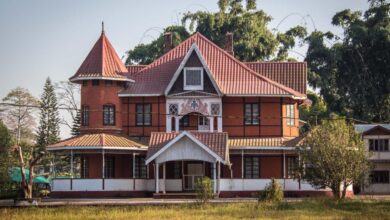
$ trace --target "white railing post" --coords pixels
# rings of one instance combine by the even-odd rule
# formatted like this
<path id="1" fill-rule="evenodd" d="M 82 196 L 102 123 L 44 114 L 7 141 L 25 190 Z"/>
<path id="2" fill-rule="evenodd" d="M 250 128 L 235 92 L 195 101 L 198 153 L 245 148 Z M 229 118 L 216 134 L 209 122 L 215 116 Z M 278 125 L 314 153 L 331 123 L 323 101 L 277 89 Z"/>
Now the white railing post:
<path id="1" fill-rule="evenodd" d="M 165 195 L 166 191 L 166 162 L 164 162 L 163 165 L 163 186 L 164 184 L 163 192 Z"/>
<path id="2" fill-rule="evenodd" d="M 214 162 L 213 165 L 213 191 L 215 195 L 217 187 L 215 186 L 217 186 L 216 183 L 216 162 Z"/>
<path id="3" fill-rule="evenodd" d="M 156 184 L 156 193 L 159 193 L 159 163 L 156 163 L 156 167 L 155 178 L 156 182 L 155 180 Z"/>

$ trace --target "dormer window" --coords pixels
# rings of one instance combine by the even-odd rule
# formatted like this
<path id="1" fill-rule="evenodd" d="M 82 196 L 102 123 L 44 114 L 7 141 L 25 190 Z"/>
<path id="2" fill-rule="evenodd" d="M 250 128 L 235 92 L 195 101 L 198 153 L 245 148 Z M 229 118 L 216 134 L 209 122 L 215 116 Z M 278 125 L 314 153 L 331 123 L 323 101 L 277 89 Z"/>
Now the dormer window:
<path id="1" fill-rule="evenodd" d="M 203 68 L 201 67 L 191 67 L 187 68 L 184 68 L 184 90 L 203 90 Z"/>

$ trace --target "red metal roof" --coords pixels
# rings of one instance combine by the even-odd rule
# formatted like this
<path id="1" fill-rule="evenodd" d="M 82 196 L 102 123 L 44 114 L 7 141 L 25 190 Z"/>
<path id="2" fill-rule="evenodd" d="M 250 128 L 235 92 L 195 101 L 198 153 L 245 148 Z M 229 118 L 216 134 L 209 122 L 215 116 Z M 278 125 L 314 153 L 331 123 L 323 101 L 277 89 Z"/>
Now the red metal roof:
<path id="1" fill-rule="evenodd" d="M 111 44 L 104 33 L 103 31 L 101 35 L 97 41 L 88 55 L 75 74 L 69 79 L 72 81 L 82 80 L 84 78 L 111 78 L 121 80 L 127 80 L 127 78 L 122 74 L 128 72 L 127 68 L 124 65 Z"/>
<path id="2" fill-rule="evenodd" d="M 198 140 L 219 156 L 226 161 L 227 157 L 228 157 L 227 152 L 227 144 L 228 134 L 225 132 L 207 132 L 185 131 L 187 132 Z M 150 137 L 149 146 L 147 154 L 147 159 L 151 157 L 175 138 L 182 133 L 170 132 L 172 133 L 160 132 L 152 132 Z"/>
<path id="3" fill-rule="evenodd" d="M 306 94 L 307 76 L 307 66 L 306 62 L 247 62 L 244 64 L 256 72 L 268 78 L 297 91 L 301 93 Z"/>
<path id="4" fill-rule="evenodd" d="M 136 74 L 132 74 L 131 78 L 135 80 L 135 83 L 131 84 L 128 88 L 121 92 L 121 95 L 129 94 L 134 95 L 140 94 L 145 95 L 163 95 L 166 88 L 180 64 L 194 42 L 196 44 L 221 92 L 226 95 L 242 95 L 275 96 L 289 96 L 305 98 L 306 95 L 285 86 L 257 73 L 216 45 L 199 33 L 196 33 L 174 48 L 144 68 Z"/>
<path id="5" fill-rule="evenodd" d="M 59 148 L 74 147 L 81 147 L 79 148 L 88 147 L 117 147 L 140 148 L 146 148 L 147 146 L 132 140 L 123 135 L 115 134 L 97 133 L 95 134 L 87 134 L 81 135 L 64 140 L 52 145 L 50 145 L 46 148 L 49 150 L 54 150 Z"/>

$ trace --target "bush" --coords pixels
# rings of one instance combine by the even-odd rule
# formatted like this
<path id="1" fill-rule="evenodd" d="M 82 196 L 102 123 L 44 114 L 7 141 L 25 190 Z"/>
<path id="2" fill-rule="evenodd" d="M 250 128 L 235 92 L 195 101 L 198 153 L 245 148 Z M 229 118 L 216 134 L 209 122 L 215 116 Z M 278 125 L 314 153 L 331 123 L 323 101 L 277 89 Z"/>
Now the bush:
<path id="1" fill-rule="evenodd" d="M 209 200 L 213 198 L 213 184 L 210 178 L 206 177 L 202 177 L 204 178 L 199 178 L 196 182 L 196 188 L 197 198 L 199 202 L 203 203 L 203 204 L 208 202 Z"/>
<path id="2" fill-rule="evenodd" d="M 284 194 L 283 196 L 283 191 L 280 184 L 277 180 L 273 179 L 271 179 L 271 182 L 267 184 L 263 192 L 261 194 L 260 192 L 259 201 L 272 202 L 280 202 L 283 200 Z"/>

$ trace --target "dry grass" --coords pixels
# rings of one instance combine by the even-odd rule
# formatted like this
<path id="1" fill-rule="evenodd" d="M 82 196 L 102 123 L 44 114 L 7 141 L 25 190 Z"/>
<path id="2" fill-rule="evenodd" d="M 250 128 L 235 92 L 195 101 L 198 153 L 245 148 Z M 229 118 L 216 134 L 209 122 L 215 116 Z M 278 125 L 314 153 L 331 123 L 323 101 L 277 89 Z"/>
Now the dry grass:
<path id="1" fill-rule="evenodd" d="M 151 206 L 73 206 L 55 207 L 6 208 L 0 209 L 1 219 L 26 219 L 30 220 L 39 219 L 54 219 L 58 220 L 63 219 L 102 219 L 106 220 L 111 219 L 140 219 L 144 220 L 151 219 L 222 219 L 226 220 L 231 219 L 301 219 L 390 219 L 390 201 L 364 200 L 347 200 L 342 202 L 326 199 L 310 199 L 300 202 L 284 202 L 277 204 L 240 203 L 224 204 L 211 204 L 204 206 L 200 206 L 195 204 L 181 205 Z"/>

